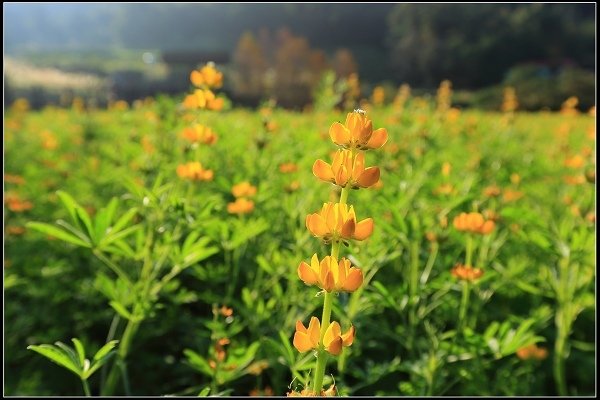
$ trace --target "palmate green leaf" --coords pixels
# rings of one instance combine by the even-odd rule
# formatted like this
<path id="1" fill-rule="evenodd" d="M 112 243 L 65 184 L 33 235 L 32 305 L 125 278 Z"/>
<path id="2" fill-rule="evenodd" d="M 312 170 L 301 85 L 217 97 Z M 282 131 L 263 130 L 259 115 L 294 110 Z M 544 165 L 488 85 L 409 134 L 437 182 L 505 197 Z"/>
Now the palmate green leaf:
<path id="1" fill-rule="evenodd" d="M 67 209 L 73 221 L 77 224 L 80 229 L 85 230 L 92 243 L 94 243 L 94 230 L 92 226 L 91 220 L 88 214 L 83 207 L 76 202 L 68 193 L 61 191 L 57 191 L 57 195 L 63 203 Z"/>
<path id="2" fill-rule="evenodd" d="M 111 228 L 109 234 L 114 232 L 118 232 L 124 228 L 135 216 L 139 210 L 135 207 L 130 209 L 121 216 L 115 223 Z"/>
<path id="3" fill-rule="evenodd" d="M 141 228 L 140 224 L 135 225 L 119 231 L 112 231 L 104 237 L 104 240 L 100 242 L 101 249 L 109 245 L 116 241 L 120 240 L 133 233 L 137 230 Z"/>
<path id="4" fill-rule="evenodd" d="M 78 368 L 71 357 L 63 351 L 55 346 L 46 344 L 40 345 L 31 345 L 27 347 L 28 350 L 32 350 L 42 355 L 50 360 L 55 363 L 69 370 L 75 374 L 80 377 L 82 372 L 80 368 Z"/>
<path id="5" fill-rule="evenodd" d="M 72 234 L 48 224 L 44 223 L 36 222 L 28 222 L 26 225 L 27 227 L 40 232 L 47 234 L 56 238 L 75 245 L 88 248 L 91 248 L 91 244 L 85 242 Z"/>
<path id="6" fill-rule="evenodd" d="M 119 342 L 118 340 L 111 340 L 102 347 L 97 351 L 93 358 L 94 361 L 98 361 L 108 356 L 108 355 L 116 346 Z"/>

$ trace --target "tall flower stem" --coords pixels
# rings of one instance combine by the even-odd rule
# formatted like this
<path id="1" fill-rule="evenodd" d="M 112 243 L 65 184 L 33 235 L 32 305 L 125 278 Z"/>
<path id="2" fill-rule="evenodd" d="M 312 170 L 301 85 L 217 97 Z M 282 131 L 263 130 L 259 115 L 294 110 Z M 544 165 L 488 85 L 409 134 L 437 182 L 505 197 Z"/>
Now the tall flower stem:
<path id="1" fill-rule="evenodd" d="M 462 295 L 459 313 L 458 331 L 462 332 L 465 324 L 466 312 L 468 308 L 469 299 L 470 295 L 470 284 L 468 280 L 463 280 Z M 467 234 L 466 245 L 466 260 L 465 262 L 466 266 L 471 267 L 473 248 L 473 237 L 469 234 Z"/>
<path id="2" fill-rule="evenodd" d="M 313 388 L 313 392 L 317 394 L 321 393 L 328 355 L 323 345 L 323 339 L 326 331 L 329 326 L 330 322 L 333 299 L 333 293 L 325 291 L 323 310 L 321 321 L 320 344 L 317 354 L 317 365 L 315 371 Z M 337 260 L 339 256 L 340 242 L 334 240 L 332 244 L 331 257 Z M 346 187 L 342 189 L 339 202 L 346 205 L 349 189 Z"/>

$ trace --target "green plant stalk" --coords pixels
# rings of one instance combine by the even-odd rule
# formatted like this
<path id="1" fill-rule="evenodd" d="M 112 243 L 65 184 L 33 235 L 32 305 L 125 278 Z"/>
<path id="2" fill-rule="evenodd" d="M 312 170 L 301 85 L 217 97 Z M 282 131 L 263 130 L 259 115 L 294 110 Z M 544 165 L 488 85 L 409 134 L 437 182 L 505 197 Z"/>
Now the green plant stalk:
<path id="1" fill-rule="evenodd" d="M 559 333 L 555 343 L 555 350 L 553 360 L 553 372 L 557 390 L 559 396 L 568 396 L 566 384 L 565 369 L 565 348 L 567 337 L 559 327 Z"/>
<path id="2" fill-rule="evenodd" d="M 329 326 L 330 322 L 333 299 L 333 293 L 325 292 L 323 311 L 321 321 L 320 344 L 317 353 L 317 365 L 315 371 L 313 388 L 313 392 L 320 395 L 322 388 L 325 371 L 328 355 L 323 344 L 323 339 L 326 331 Z M 338 259 L 339 255 L 340 242 L 335 240 L 332 244 L 331 257 Z M 339 204 L 346 204 L 348 196 L 349 190 L 346 186 L 341 191 Z"/>
<path id="3" fill-rule="evenodd" d="M 459 313 L 458 331 L 462 332 L 464 327 L 467 309 L 468 309 L 468 306 L 470 294 L 470 285 L 468 280 L 463 280 L 462 295 Z M 466 259 L 465 264 L 471 267 L 473 248 L 473 237 L 469 234 L 467 234 L 466 245 Z"/>
<path id="4" fill-rule="evenodd" d="M 91 397 L 91 392 L 89 386 L 89 385 L 86 379 L 81 379 L 83 387 L 84 392 L 86 397 Z"/>

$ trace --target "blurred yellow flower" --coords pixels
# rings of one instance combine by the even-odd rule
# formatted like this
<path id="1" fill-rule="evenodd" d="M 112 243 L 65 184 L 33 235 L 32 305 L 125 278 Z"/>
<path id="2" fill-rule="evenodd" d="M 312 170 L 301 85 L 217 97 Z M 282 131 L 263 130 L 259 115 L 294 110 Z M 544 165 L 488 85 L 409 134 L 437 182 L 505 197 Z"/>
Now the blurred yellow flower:
<path id="1" fill-rule="evenodd" d="M 243 198 L 238 198 L 233 202 L 228 204 L 227 207 L 228 212 L 232 214 L 244 214 L 252 212 L 254 208 L 254 202 L 242 197 Z"/>
<path id="2" fill-rule="evenodd" d="M 217 70 L 214 63 L 210 62 L 198 70 L 192 71 L 190 75 L 190 80 L 194 86 L 198 87 L 221 88 L 223 81 L 223 74 Z"/>
<path id="3" fill-rule="evenodd" d="M 457 264 L 452 268 L 451 272 L 452 276 L 456 277 L 457 279 L 462 280 L 473 281 L 479 279 L 483 275 L 483 271 L 479 268 L 474 268 L 468 265 Z"/>
<path id="4" fill-rule="evenodd" d="M 218 138 L 214 131 L 208 127 L 200 124 L 196 124 L 192 126 L 185 128 L 182 133 L 182 137 L 187 140 L 193 143 L 198 142 L 209 145 L 215 144 Z"/>
<path id="5" fill-rule="evenodd" d="M 233 186 L 232 189 L 232 193 L 236 198 L 245 197 L 251 197 L 255 195 L 257 191 L 257 188 L 246 181 L 240 183 Z"/>
<path id="6" fill-rule="evenodd" d="M 462 212 L 458 216 L 454 218 L 453 223 L 454 227 L 459 231 L 465 231 L 471 233 L 476 233 L 484 235 L 490 233 L 494 230 L 495 226 L 494 221 L 490 220 L 485 220 L 482 214 L 475 212 L 467 213 Z"/>
<path id="7" fill-rule="evenodd" d="M 177 168 L 177 175 L 182 178 L 185 179 L 201 181 L 209 181 L 213 179 L 213 170 L 208 170 L 203 168 L 200 162 L 188 162 L 190 163 L 179 165 Z"/>
<path id="8" fill-rule="evenodd" d="M 312 349 L 318 349 L 320 342 L 320 320 L 316 317 L 312 317 L 307 329 L 299 319 L 296 324 L 296 330 L 293 341 L 293 345 L 299 352 L 303 353 Z M 326 331 L 323 338 L 323 345 L 326 351 L 333 355 L 337 355 L 341 352 L 342 348 L 349 346 L 353 343 L 355 335 L 355 328 L 352 326 L 346 333 L 342 334 L 339 322 L 333 321 L 329 326 Z"/>

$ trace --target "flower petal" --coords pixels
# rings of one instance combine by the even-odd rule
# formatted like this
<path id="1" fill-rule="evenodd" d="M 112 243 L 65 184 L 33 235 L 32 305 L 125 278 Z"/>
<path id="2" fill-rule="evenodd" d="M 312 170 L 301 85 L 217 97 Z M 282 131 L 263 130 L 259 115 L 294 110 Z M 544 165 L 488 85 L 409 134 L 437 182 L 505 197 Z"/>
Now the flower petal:
<path id="1" fill-rule="evenodd" d="M 313 285 L 317 283 L 318 281 L 318 277 L 311 267 L 305 262 L 301 262 L 297 270 L 299 278 L 306 284 L 309 285 Z"/>
<path id="2" fill-rule="evenodd" d="M 357 182 L 358 186 L 365 188 L 369 187 L 375 184 L 379 181 L 380 177 L 380 171 L 378 167 L 370 167 L 365 169 L 363 173 L 358 177 Z"/>
<path id="3" fill-rule="evenodd" d="M 330 354 L 335 355 L 339 355 L 342 349 L 343 343 L 343 339 L 339 336 L 338 335 L 327 347 L 326 345 L 326 349 Z"/>
<path id="4" fill-rule="evenodd" d="M 341 336 L 342 341 L 344 346 L 349 346 L 353 343 L 355 335 L 355 328 L 356 327 L 352 326 L 351 327 L 347 332 L 342 335 Z"/>
<path id="5" fill-rule="evenodd" d="M 363 281 L 363 275 L 361 270 L 357 268 L 351 267 L 348 273 L 342 289 L 345 291 L 352 292 L 359 288 Z"/>
<path id="6" fill-rule="evenodd" d="M 320 336 L 320 322 L 318 318 L 313 316 L 310 321 L 308 330 L 308 334 L 312 343 L 315 347 L 317 347 L 319 342 Z"/>
<path id="7" fill-rule="evenodd" d="M 313 165 L 312 170 L 314 175 L 318 178 L 324 181 L 329 182 L 334 182 L 334 175 L 332 171 L 331 165 L 330 165 L 322 160 L 318 159 Z"/>
<path id="8" fill-rule="evenodd" d="M 370 149 L 374 149 L 382 147 L 387 141 L 388 137 L 387 130 L 384 128 L 380 128 L 374 131 L 373 131 L 371 136 L 366 145 L 366 148 Z"/>
<path id="9" fill-rule="evenodd" d="M 313 348 L 314 348 L 308 335 L 308 334 L 301 332 L 297 331 L 294 335 L 293 342 L 294 347 L 300 352 L 303 353 Z"/>
<path id="10" fill-rule="evenodd" d="M 373 218 L 367 218 L 367 219 L 360 221 L 356 226 L 354 231 L 353 238 L 357 240 L 364 240 L 372 234 L 374 226 Z"/>
<path id="11" fill-rule="evenodd" d="M 331 139 L 335 144 L 340 145 L 344 145 L 349 142 L 351 138 L 350 133 L 341 123 L 336 122 L 332 124 L 329 130 L 329 134 Z"/>
<path id="12" fill-rule="evenodd" d="M 325 235 L 330 232 L 324 219 L 318 214 L 309 214 L 306 219 L 306 225 L 309 231 L 313 233 L 313 235 L 320 237 Z"/>

